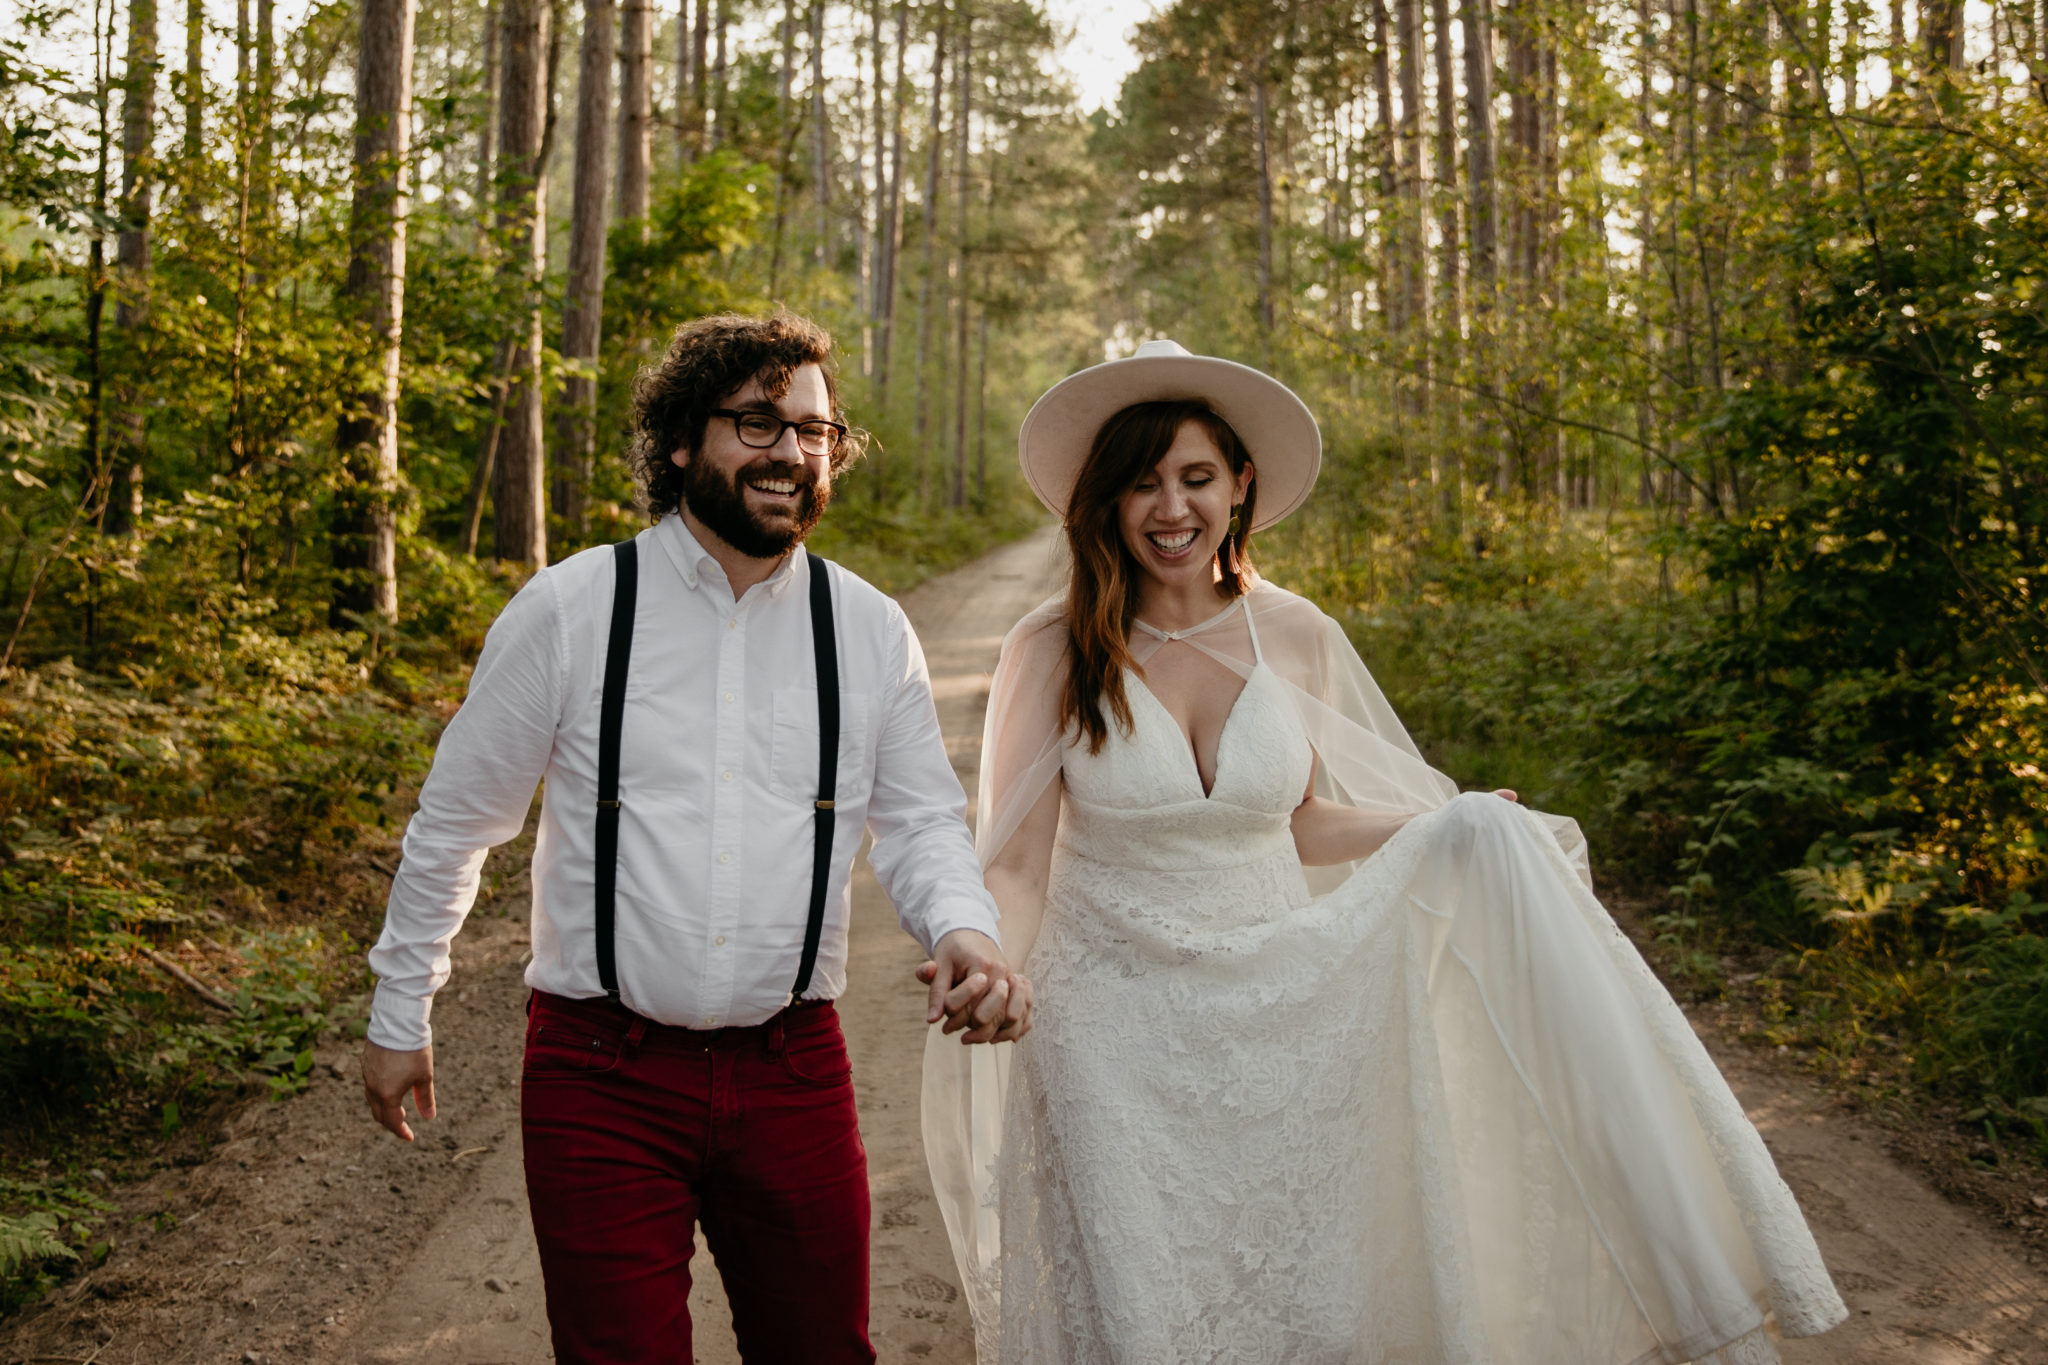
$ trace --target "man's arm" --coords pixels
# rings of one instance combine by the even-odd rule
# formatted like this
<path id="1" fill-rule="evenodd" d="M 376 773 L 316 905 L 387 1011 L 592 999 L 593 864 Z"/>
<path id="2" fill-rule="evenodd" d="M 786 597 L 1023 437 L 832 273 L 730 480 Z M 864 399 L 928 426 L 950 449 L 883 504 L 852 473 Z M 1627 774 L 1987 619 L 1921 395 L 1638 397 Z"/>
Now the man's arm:
<path id="1" fill-rule="evenodd" d="M 433 765 L 404 838 L 402 859 L 391 889 L 384 929 L 368 961 L 377 978 L 364 1059 L 365 1089 L 373 1117 L 397 1136 L 411 1141 L 401 1102 L 410 1090 L 423 1118 L 433 1117 L 431 1029 L 428 1022 L 433 995 L 449 977 L 449 948 L 472 904 L 487 851 L 519 834 L 551 753 L 564 687 L 559 604 L 554 576 L 543 573 L 528 583 L 493 624 L 463 703 L 437 744 Z"/>
<path id="2" fill-rule="evenodd" d="M 912 630 L 899 614 L 895 621 L 895 667 L 882 703 L 868 825 L 874 837 L 869 863 L 897 909 L 900 923 L 932 956 L 917 975 L 931 988 L 929 1021 L 946 1017 L 948 1033 L 965 1028 L 967 1041 L 988 1041 L 1001 1029 L 1004 1037 L 1020 1037 L 1029 1028 L 1029 983 L 1011 971 L 999 944 L 996 907 L 985 886 L 965 821 L 965 796 L 948 756 L 938 723 L 925 658 Z"/>

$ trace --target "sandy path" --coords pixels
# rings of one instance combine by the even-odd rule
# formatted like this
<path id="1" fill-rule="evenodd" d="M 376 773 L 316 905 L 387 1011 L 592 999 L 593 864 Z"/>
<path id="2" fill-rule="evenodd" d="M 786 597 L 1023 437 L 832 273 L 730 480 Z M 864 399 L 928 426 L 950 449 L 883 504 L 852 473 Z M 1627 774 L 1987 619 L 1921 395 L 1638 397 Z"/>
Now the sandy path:
<path id="1" fill-rule="evenodd" d="M 455 976 L 435 1008 L 442 1116 L 409 1148 L 376 1131 L 363 1113 L 350 1046 L 325 1047 L 310 1091 L 285 1105 L 254 1101 L 235 1111 L 208 1157 L 122 1190 L 117 1252 L 107 1264 L 0 1330 L 0 1362 L 87 1360 L 103 1365 L 428 1363 L 435 1365 L 524 1365 L 551 1360 L 520 1166 L 516 1104 L 526 939 L 523 880 L 515 871 L 457 939 Z M 1961 1365 L 1965 1362 L 2048 1362 L 2048 1278 L 2025 1245 L 1975 1211 L 1947 1202 L 1917 1170 L 1890 1157 L 1884 1131 L 1848 1115 L 1784 1061 L 1718 1040 L 1708 1011 L 1700 1026 L 1799 1195 L 1852 1310 L 1852 1321 L 1822 1339 L 1785 1343 L 1789 1365 Z M 873 1334 L 883 1362 L 973 1365 L 966 1316 L 924 1169 L 916 1122 L 923 998 L 909 975 L 920 955 L 863 868 L 855 883 L 854 963 L 843 1003 L 874 1190 Z M 922 587 L 904 600 L 930 655 L 943 726 L 963 781 L 971 792 L 987 674 L 1005 628 L 1051 589 L 1051 537 L 1041 534 Z M 736 1361 L 715 1272 L 700 1252 L 694 1304 L 701 1365 Z M 516 851 L 494 866 L 516 869 Z"/>

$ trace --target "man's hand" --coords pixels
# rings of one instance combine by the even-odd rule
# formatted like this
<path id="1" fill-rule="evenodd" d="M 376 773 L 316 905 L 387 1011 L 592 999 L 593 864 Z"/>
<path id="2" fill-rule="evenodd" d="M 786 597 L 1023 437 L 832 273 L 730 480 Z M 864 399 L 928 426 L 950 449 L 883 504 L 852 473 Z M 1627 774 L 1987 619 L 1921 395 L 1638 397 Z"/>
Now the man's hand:
<path id="1" fill-rule="evenodd" d="M 416 1051 L 399 1051 L 366 1042 L 362 1060 L 364 1086 L 371 1115 L 377 1122 L 402 1140 L 413 1142 L 414 1134 L 406 1119 L 403 1102 L 408 1091 L 413 1094 L 420 1118 L 426 1121 L 435 1117 L 433 1082 L 433 1053 L 431 1045 Z"/>
<path id="2" fill-rule="evenodd" d="M 1519 803 L 1518 793 L 1512 789 L 1495 789 L 1493 794 L 1512 803 Z"/>
<path id="3" fill-rule="evenodd" d="M 962 1032 L 962 1043 L 1014 1041 L 1022 1038 L 1031 1028 L 1032 989 L 1028 979 L 1012 971 L 997 944 L 985 935 L 964 929 L 948 933 L 935 947 L 934 956 L 917 969 L 917 978 L 929 986 L 928 1024 L 944 1019 L 943 1033 Z"/>

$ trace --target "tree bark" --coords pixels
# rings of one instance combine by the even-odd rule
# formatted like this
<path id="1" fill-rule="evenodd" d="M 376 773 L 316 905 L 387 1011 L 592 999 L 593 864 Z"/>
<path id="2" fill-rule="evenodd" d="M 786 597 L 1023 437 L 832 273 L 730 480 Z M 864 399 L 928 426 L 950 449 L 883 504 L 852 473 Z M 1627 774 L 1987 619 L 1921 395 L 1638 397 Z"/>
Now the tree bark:
<path id="1" fill-rule="evenodd" d="M 832 259 L 830 214 L 831 184 L 830 163 L 831 149 L 830 126 L 827 118 L 824 67 L 824 36 L 825 0 L 812 0 L 809 29 L 813 153 L 813 176 L 817 215 L 814 259 L 822 267 Z"/>
<path id="2" fill-rule="evenodd" d="M 1266 355 L 1262 358 L 1270 365 L 1271 336 L 1275 325 L 1275 310 L 1273 294 L 1273 195 L 1270 150 L 1270 126 L 1266 65 L 1269 54 L 1262 36 L 1255 52 L 1251 83 L 1252 88 L 1257 210 L 1257 297 L 1258 319 Z"/>
<path id="3" fill-rule="evenodd" d="M 579 61 L 577 128 L 574 161 L 567 291 L 564 308 L 562 354 L 565 360 L 593 369 L 599 359 L 605 271 L 610 118 L 617 15 L 615 0 L 585 0 Z M 567 525 L 581 533 L 587 523 L 588 490 L 594 473 L 597 387 L 594 377 L 575 373 L 565 381 L 555 449 L 554 506 Z"/>
<path id="4" fill-rule="evenodd" d="M 651 69 L 652 43 L 652 0 L 623 0 L 619 55 L 619 136 L 617 189 L 617 218 L 622 224 L 640 220 L 640 235 L 645 235 L 645 219 L 650 207 L 652 111 Z"/>
<path id="5" fill-rule="evenodd" d="M 1432 170 L 1433 197 L 1437 212 L 1439 241 L 1438 309 L 1441 335 L 1452 342 L 1461 334 L 1464 303 L 1459 202 L 1457 178 L 1457 103 L 1450 21 L 1449 0 L 1430 0 L 1436 94 L 1435 115 L 1435 163 Z"/>
<path id="6" fill-rule="evenodd" d="M 1965 0 L 1921 0 L 1921 36 L 1926 49 L 1926 60 L 1931 70 L 1961 71 L 1965 65 Z"/>
<path id="7" fill-rule="evenodd" d="M 495 154 L 494 141 L 500 105 L 500 44 L 499 37 L 501 0 L 488 0 L 483 21 L 483 71 L 481 92 L 484 104 L 478 134 L 475 174 L 475 200 L 479 232 L 485 232 L 490 218 L 490 206 L 494 200 Z"/>
<path id="8" fill-rule="evenodd" d="M 186 63 L 181 94 L 184 107 L 184 156 L 194 171 L 204 152 L 203 110 L 204 106 L 204 43 L 205 25 L 204 0 L 186 0 Z"/>
<path id="9" fill-rule="evenodd" d="M 956 203 L 955 258 L 952 287 L 956 308 L 954 348 L 954 454 L 950 504 L 957 509 L 965 505 L 966 492 L 969 342 L 969 327 L 971 311 L 969 217 L 971 198 L 970 173 L 970 147 L 973 83 L 973 15 L 968 0 L 962 0 L 955 138 L 955 189 Z"/>
<path id="10" fill-rule="evenodd" d="M 682 148 L 685 161 L 694 161 L 705 149 L 708 90 L 707 58 L 709 41 L 711 0 L 696 0 L 693 23 L 686 25 L 681 21 L 690 11 L 689 0 L 683 0 L 683 8 L 679 16 L 679 44 L 683 43 L 682 35 L 687 29 L 687 47 L 680 59 L 682 66 L 688 73 L 688 96 L 687 119 L 682 121 L 683 133 Z"/>
<path id="11" fill-rule="evenodd" d="M 1494 59 L 1490 0 L 1461 0 L 1465 85 L 1468 211 L 1473 309 L 1475 313 L 1492 309 L 1498 290 L 1499 210 L 1495 164 Z"/>
<path id="12" fill-rule="evenodd" d="M 1376 103 L 1376 143 L 1381 221 L 1381 303 L 1390 333 L 1397 338 L 1405 335 L 1408 325 L 1406 310 L 1407 295 L 1402 278 L 1402 216 L 1397 202 L 1402 185 L 1401 142 L 1396 129 L 1392 79 L 1393 39 L 1385 0 L 1372 0 L 1373 42 L 1373 69 Z"/>
<path id="13" fill-rule="evenodd" d="M 275 198 L 274 149 L 275 145 L 276 75 L 275 0 L 258 0 L 254 55 L 255 129 L 253 135 L 252 168 L 254 216 L 259 224 L 266 226 L 274 219 Z M 258 234 L 267 241 L 267 232 Z"/>
<path id="14" fill-rule="evenodd" d="M 362 0 L 356 94 L 356 124 L 347 293 L 373 338 L 376 367 L 349 405 L 337 432 L 347 477 L 337 499 L 331 553 L 337 574 L 332 606 L 338 624 L 350 612 L 395 620 L 398 604 L 395 557 L 398 474 L 398 408 L 402 340 L 415 9 L 413 0 Z"/>
<path id="15" fill-rule="evenodd" d="M 1399 201 L 1398 256 L 1403 318 L 1414 337 L 1410 364 L 1420 371 L 1419 384 L 1409 389 L 1410 398 L 1420 403 L 1427 395 L 1428 339 L 1426 227 L 1422 122 L 1422 45 L 1419 0 L 1395 0 L 1401 106 L 1399 125 Z"/>
<path id="16" fill-rule="evenodd" d="M 1467 227 L 1470 241 L 1468 301 L 1472 325 L 1470 354 L 1476 385 L 1482 398 L 1496 395 L 1493 334 L 1499 295 L 1499 200 L 1497 183 L 1494 95 L 1495 58 L 1491 0 L 1460 0 L 1465 86 L 1466 131 Z M 1505 446 L 1495 425 L 1482 412 L 1472 442 L 1477 461 L 1491 463 L 1490 482 L 1505 491 L 1507 474 Z"/>
<path id="17" fill-rule="evenodd" d="M 126 329 L 138 325 L 144 316 L 144 296 L 150 260 L 149 222 L 152 208 L 154 167 L 153 149 L 158 31 L 157 0 L 132 0 L 129 18 L 129 39 L 123 88 L 122 127 L 122 179 L 116 259 L 122 279 L 116 310 L 116 324 Z"/>
<path id="18" fill-rule="evenodd" d="M 115 316 L 116 327 L 131 338 L 146 323 L 150 274 L 150 221 L 153 204 L 155 107 L 158 24 L 157 0 L 132 0 L 129 17 L 129 40 L 123 84 L 122 129 L 122 182 L 117 214 L 121 224 L 116 241 L 117 286 Z M 117 493 L 139 487 L 141 472 L 136 462 L 142 444 L 143 418 L 135 383 L 119 384 L 119 448 L 115 455 Z M 124 534 L 135 525 L 129 498 L 114 496 L 108 500 L 103 526 L 109 534 Z"/>
<path id="19" fill-rule="evenodd" d="M 881 261 L 876 280 L 876 303 L 878 318 L 876 393 L 877 407 L 886 411 L 889 397 L 897 290 L 897 275 L 903 223 L 903 183 L 906 142 L 903 114 L 907 96 L 908 0 L 895 0 L 895 55 L 889 163 L 885 213 L 886 221 L 878 230 Z"/>
<path id="20" fill-rule="evenodd" d="M 943 150 L 943 108 L 947 10 L 945 0 L 937 0 L 934 54 L 932 70 L 923 218 L 922 273 L 919 289 L 919 311 L 915 366 L 916 401 L 913 428 L 918 455 L 919 495 L 922 502 L 927 471 L 926 444 L 929 433 L 929 353 L 933 319 L 937 202 Z"/>
<path id="21" fill-rule="evenodd" d="M 496 460 L 493 516 L 495 557 L 538 567 L 546 564 L 546 489 L 541 382 L 541 317 L 538 288 L 545 261 L 546 184 L 541 159 L 548 92 L 547 59 L 551 14 L 547 0 L 501 0 L 503 82 L 499 131 L 498 220 L 501 236 L 508 246 L 502 269 L 518 305 L 506 422 Z"/>
<path id="22" fill-rule="evenodd" d="M 728 36 L 729 14 L 727 0 L 709 0 L 716 6 L 713 106 L 713 118 L 709 144 L 715 149 L 725 141 L 725 126 L 728 115 L 727 98 L 728 76 Z"/>

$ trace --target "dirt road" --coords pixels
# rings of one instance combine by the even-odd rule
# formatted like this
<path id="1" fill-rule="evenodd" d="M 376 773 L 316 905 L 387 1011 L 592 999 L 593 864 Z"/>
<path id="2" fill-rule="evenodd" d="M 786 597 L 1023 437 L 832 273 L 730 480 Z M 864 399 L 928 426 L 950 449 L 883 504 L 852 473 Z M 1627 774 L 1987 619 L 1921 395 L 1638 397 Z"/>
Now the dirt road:
<path id="1" fill-rule="evenodd" d="M 234 1113 L 209 1159 L 122 1190 L 118 1248 L 107 1264 L 0 1331 L 0 1361 L 156 1365 L 251 1362 L 279 1365 L 532 1365 L 552 1359 L 520 1167 L 517 1103 L 526 930 L 524 880 L 514 875 L 457 939 L 454 977 L 435 1007 L 441 1116 L 409 1147 L 375 1130 L 363 1112 L 351 1044 L 325 1047 L 310 1091 L 284 1105 L 255 1101 Z M 1978 1362 L 2048 1362 L 2048 1276 L 2023 1245 L 1973 1211 L 1948 1202 L 1918 1172 L 1887 1154 L 1888 1134 L 1845 1114 L 1785 1061 L 1720 1041 L 1707 1014 L 1698 1021 L 1801 1199 L 1852 1310 L 1851 1322 L 1823 1339 L 1785 1344 L 1789 1365 L 1961 1365 Z M 966 1315 L 925 1172 L 916 1122 L 924 998 L 909 974 L 921 956 L 864 870 L 856 876 L 851 986 L 843 1002 L 874 1192 L 873 1335 L 883 1363 L 973 1365 Z M 930 657 L 943 728 L 963 782 L 972 792 L 987 674 L 1005 628 L 1052 588 L 1052 538 L 1042 533 L 923 586 L 904 600 Z M 700 1249 L 693 1303 L 701 1365 L 737 1361 L 714 1271 Z"/>

